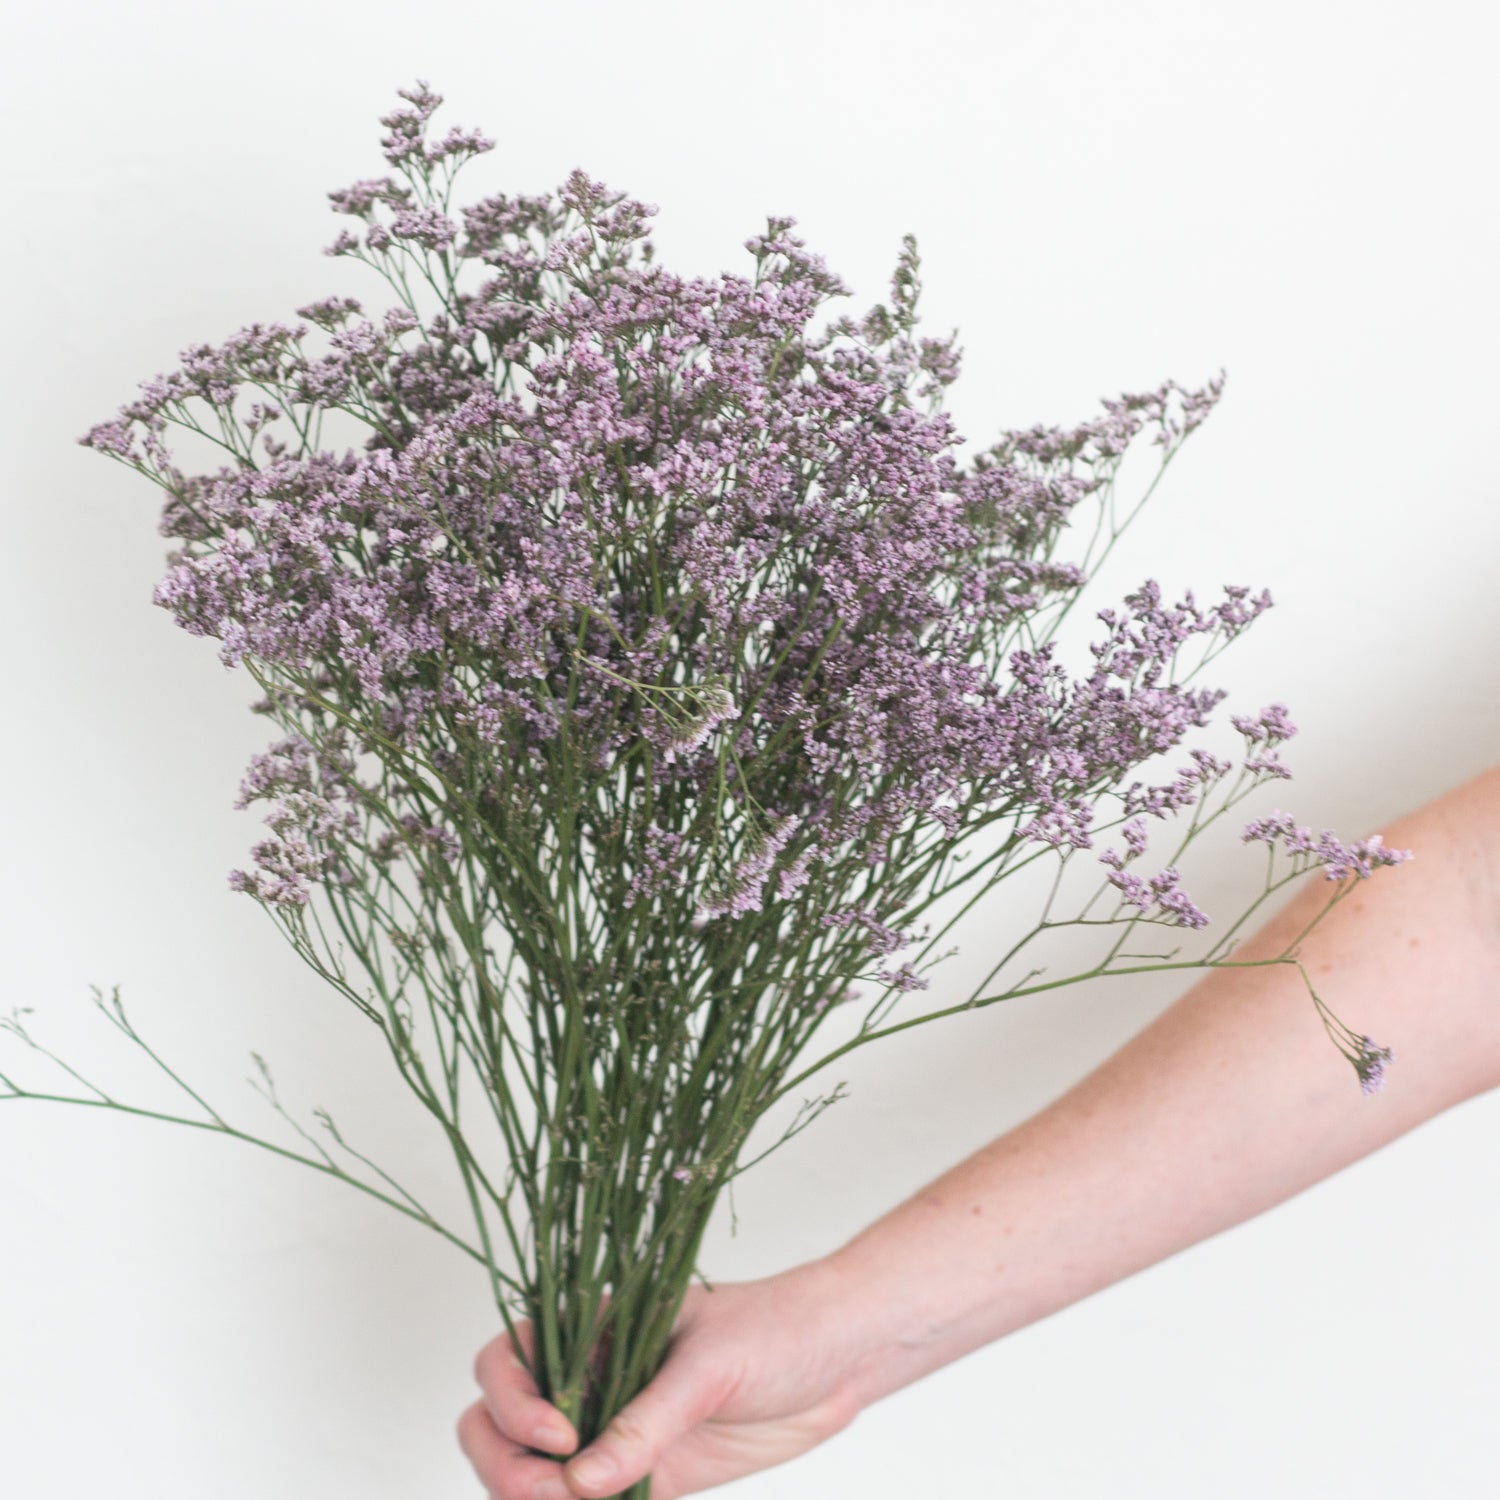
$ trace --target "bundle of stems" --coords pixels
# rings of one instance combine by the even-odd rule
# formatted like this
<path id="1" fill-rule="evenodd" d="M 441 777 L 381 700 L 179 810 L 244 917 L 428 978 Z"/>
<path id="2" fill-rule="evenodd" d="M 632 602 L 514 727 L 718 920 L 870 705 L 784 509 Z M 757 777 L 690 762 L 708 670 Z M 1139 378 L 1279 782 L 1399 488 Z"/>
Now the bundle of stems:
<path id="1" fill-rule="evenodd" d="M 248 768 L 239 805 L 268 802 L 268 833 L 230 883 L 265 906 L 301 958 L 379 1031 L 400 1076 L 452 1153 L 473 1221 L 455 1231 L 347 1140 L 325 1111 L 299 1122 L 258 1058 L 257 1086 L 299 1137 L 293 1147 L 233 1126 L 143 1040 L 114 991 L 99 1008 L 192 1102 L 184 1113 L 134 1107 L 86 1079 L 35 1039 L 19 1011 L 3 1024 L 82 1086 L 62 1093 L 0 1073 L 5 1097 L 60 1100 L 170 1119 L 255 1142 L 348 1182 L 437 1231 L 484 1267 L 506 1328 L 532 1320 L 537 1383 L 590 1441 L 660 1368 L 716 1202 L 737 1175 L 806 1127 L 844 1091 L 803 1094 L 810 1079 L 853 1049 L 933 1019 L 1092 979 L 1231 964 L 1242 923 L 1288 881 L 1320 872 L 1335 903 L 1376 867 L 1405 858 L 1375 838 L 1348 844 L 1273 812 L 1242 830 L 1265 851 L 1265 882 L 1248 911 L 1195 955 L 1150 940 L 1208 925 L 1177 873 L 1182 851 L 1257 788 L 1288 774 L 1277 750 L 1295 731 L 1281 705 L 1232 720 L 1245 745 L 1238 763 L 1197 748 L 1149 779 L 1225 696 L 1192 680 L 1271 603 L 1236 586 L 1216 604 L 1166 603 L 1152 581 L 1105 611 L 1087 672 L 1069 674 L 1056 635 L 1088 580 L 1223 387 L 1126 395 L 1077 428 L 1015 430 L 963 463 L 940 397 L 959 372 L 956 343 L 917 334 L 918 254 L 907 238 L 885 303 L 859 319 L 818 317 L 843 286 L 779 218 L 749 242 L 751 273 L 683 279 L 655 264 L 643 206 L 575 172 L 557 194 L 452 204 L 456 169 L 494 144 L 473 130 L 430 131 L 440 98 L 419 83 L 382 122 L 389 173 L 329 195 L 359 226 L 329 248 L 378 272 L 397 300 L 378 318 L 344 295 L 307 305 L 297 326 L 252 324 L 220 346 L 198 345 L 82 441 L 147 475 L 165 491 L 162 532 L 178 541 L 156 599 L 255 677 L 278 737 Z M 1033 866 L 1050 871 L 1036 920 L 965 999 L 892 1020 L 958 920 Z M 1097 930 L 1098 952 L 1061 977 L 1030 961 L 1058 929 Z M 1136 504 L 1116 502 L 1116 471 L 1139 434 L 1153 436 L 1161 461 Z M 1391 1057 L 1311 995 L 1367 1089 Z M 218 448 L 217 469 L 188 474 L 164 439 Z M 768 1146 L 747 1152 L 752 1130 L 784 1100 L 791 1119 Z M 324 429 L 361 432 L 359 448 L 326 447 Z M 1060 556 L 1078 518 L 1088 539 L 1071 561 Z M 1147 861 L 1155 827 L 1171 852 Z"/>

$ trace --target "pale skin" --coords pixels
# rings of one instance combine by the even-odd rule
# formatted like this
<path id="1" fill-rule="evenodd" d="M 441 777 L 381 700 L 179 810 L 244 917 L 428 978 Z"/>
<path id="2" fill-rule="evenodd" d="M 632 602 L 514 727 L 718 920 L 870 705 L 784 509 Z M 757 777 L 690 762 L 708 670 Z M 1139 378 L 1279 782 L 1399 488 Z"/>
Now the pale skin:
<path id="1" fill-rule="evenodd" d="M 544 1400 L 504 1334 L 484 1347 L 475 1365 L 482 1396 L 459 1420 L 460 1443 L 492 1500 L 563 1500 L 611 1496 L 650 1472 L 653 1500 L 672 1500 L 790 1460 L 837 1433 L 875 1401 L 972 1351 L 1282 1202 L 1450 1107 L 1500 1084 L 1500 767 L 1495 767 L 1384 829 L 1386 844 L 1415 851 L 1413 862 L 1378 872 L 1332 910 L 1299 949 L 1310 976 L 1340 1016 L 1396 1053 L 1381 1094 L 1362 1095 L 1352 1066 L 1328 1040 L 1295 967 L 1214 970 L 1109 1060 L 1039 1114 L 980 1149 L 830 1254 L 761 1280 L 690 1288 L 662 1371 L 584 1454 L 563 1416 Z M 1235 957 L 1279 955 L 1326 902 L 1331 888 L 1315 876 Z M 603 1456 L 612 1469 L 595 1477 L 585 1463 Z"/>

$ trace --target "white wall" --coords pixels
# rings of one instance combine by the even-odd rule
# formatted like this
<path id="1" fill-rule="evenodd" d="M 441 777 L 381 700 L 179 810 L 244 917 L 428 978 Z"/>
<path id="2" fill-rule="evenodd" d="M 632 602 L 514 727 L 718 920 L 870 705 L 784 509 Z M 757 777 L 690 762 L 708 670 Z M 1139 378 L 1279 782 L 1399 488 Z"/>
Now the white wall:
<path id="1" fill-rule="evenodd" d="M 223 885 L 259 827 L 229 808 L 244 760 L 264 739 L 249 685 L 148 603 L 163 553 L 150 488 L 72 443 L 181 349 L 345 286 L 318 252 L 337 230 L 323 192 L 381 170 L 375 119 L 419 75 L 449 97 L 441 120 L 485 126 L 503 145 L 469 170 L 470 190 L 546 190 L 575 165 L 660 206 L 661 258 L 695 272 L 737 267 L 767 212 L 789 212 L 865 303 L 881 296 L 903 230 L 919 234 L 933 328 L 962 327 L 968 370 L 952 401 L 965 435 L 1086 416 L 1099 396 L 1229 369 L 1228 394 L 1133 534 L 1112 584 L 1269 585 L 1279 605 L 1217 668 L 1238 709 L 1284 697 L 1302 728 L 1288 801 L 1307 822 L 1367 832 L 1494 761 L 1500 725 L 1495 439 L 1497 316 L 1493 10 L 1472 3 L 1024 3 L 486 4 L 260 0 L 255 6 L 78 0 L 11 16 L 0 72 L 5 147 L 2 631 L 6 659 L 0 1009 L 19 1003 L 68 1056 L 135 1078 L 87 1007 L 87 984 L 116 982 L 190 1077 L 253 1114 L 244 1058 L 260 1047 L 295 1103 L 328 1103 L 386 1163 L 447 1193 L 439 1149 L 390 1098 L 372 1040 L 292 957 L 262 913 Z M 24 1498 L 456 1500 L 478 1494 L 452 1437 L 474 1349 L 494 1331 L 482 1281 L 436 1239 L 348 1191 L 225 1142 L 50 1106 L 7 1105 L 0 1124 L 0 1487 Z M 1287 1496 L 1489 1493 L 1500 1323 L 1492 1276 L 1499 1233 L 1493 1096 L 1467 1104 L 1301 1198 L 904 1391 L 799 1465 L 742 1482 L 734 1495 Z M 1079 1076 L 1182 988 L 1166 983 L 995 1008 L 862 1053 L 846 1070 L 854 1096 L 740 1185 L 738 1238 L 719 1221 L 703 1265 L 722 1278 L 763 1274 L 819 1253 Z M 1228 847 L 1198 882 L 1227 911 L 1255 877 Z M 982 926 L 937 982 L 959 996 L 986 959 Z"/>

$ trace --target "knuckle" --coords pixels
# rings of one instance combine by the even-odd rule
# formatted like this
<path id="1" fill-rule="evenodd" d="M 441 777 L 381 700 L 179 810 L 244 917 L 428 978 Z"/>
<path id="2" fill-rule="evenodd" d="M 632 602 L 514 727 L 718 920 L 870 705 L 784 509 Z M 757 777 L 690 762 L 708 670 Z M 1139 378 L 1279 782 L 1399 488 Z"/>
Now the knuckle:
<path id="1" fill-rule="evenodd" d="M 652 1450 L 652 1440 L 649 1431 L 636 1414 L 626 1410 L 618 1414 L 609 1424 L 609 1431 L 614 1441 L 626 1448 L 633 1454 L 649 1454 Z"/>
<path id="2" fill-rule="evenodd" d="M 463 1410 L 456 1423 L 457 1436 L 461 1448 L 466 1454 L 470 1452 L 479 1433 L 481 1424 L 486 1419 L 482 1404 L 476 1403 Z"/>
<path id="3" fill-rule="evenodd" d="M 496 1372 L 495 1364 L 496 1352 L 494 1344 L 490 1343 L 482 1347 L 474 1357 L 473 1372 L 475 1382 L 484 1388 L 488 1387 Z"/>
<path id="4" fill-rule="evenodd" d="M 523 1406 L 518 1409 L 518 1404 L 503 1393 L 491 1397 L 488 1404 L 491 1420 L 496 1428 L 505 1438 L 524 1447 L 529 1445 L 532 1434 L 530 1430 L 531 1424 L 527 1421 Z"/>
<path id="5" fill-rule="evenodd" d="M 705 1415 L 727 1403 L 738 1391 L 746 1372 L 740 1367 L 720 1360 L 711 1366 L 694 1371 L 694 1383 L 696 1395 L 695 1406 Z"/>
<path id="6" fill-rule="evenodd" d="M 813 1407 L 809 1413 L 810 1423 L 817 1442 L 824 1442 L 850 1425 L 860 1413 L 862 1408 L 852 1396 L 841 1392 L 835 1392 Z"/>

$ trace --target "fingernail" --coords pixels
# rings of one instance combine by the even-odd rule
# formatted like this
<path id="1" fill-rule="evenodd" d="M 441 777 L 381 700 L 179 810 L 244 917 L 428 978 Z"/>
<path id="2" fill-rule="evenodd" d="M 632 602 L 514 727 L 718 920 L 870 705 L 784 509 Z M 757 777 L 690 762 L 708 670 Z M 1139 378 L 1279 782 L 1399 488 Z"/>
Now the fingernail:
<path id="1" fill-rule="evenodd" d="M 615 1462 L 604 1453 L 589 1453 L 566 1467 L 573 1481 L 591 1488 L 603 1485 L 612 1480 L 617 1470 Z"/>

